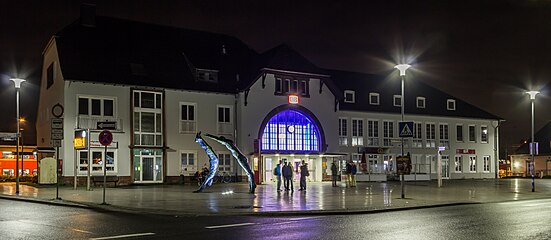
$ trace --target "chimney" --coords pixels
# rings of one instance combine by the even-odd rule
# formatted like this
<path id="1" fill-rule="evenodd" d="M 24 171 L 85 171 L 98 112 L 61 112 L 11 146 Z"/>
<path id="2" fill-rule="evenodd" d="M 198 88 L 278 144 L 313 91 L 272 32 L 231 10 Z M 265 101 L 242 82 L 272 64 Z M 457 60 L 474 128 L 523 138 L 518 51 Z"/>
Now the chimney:
<path id="1" fill-rule="evenodd" d="M 95 1 L 86 1 L 81 4 L 80 14 L 81 14 L 80 18 L 82 27 L 83 26 L 90 27 L 95 27 L 95 17 L 96 5 Z"/>

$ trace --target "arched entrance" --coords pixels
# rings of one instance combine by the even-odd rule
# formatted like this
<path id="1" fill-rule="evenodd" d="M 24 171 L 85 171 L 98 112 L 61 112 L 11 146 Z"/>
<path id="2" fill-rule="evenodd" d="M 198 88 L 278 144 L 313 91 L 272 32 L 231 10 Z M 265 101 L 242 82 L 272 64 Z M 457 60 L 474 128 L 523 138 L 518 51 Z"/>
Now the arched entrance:
<path id="1" fill-rule="evenodd" d="M 296 105 L 283 105 L 272 110 L 266 117 L 263 122 L 259 131 L 260 148 L 262 159 L 262 165 L 263 181 L 266 182 L 274 181 L 273 176 L 273 170 L 279 161 L 285 162 L 286 161 L 292 164 L 295 179 L 299 178 L 298 170 L 301 162 L 304 161 L 308 164 L 310 174 L 309 181 L 321 181 L 321 159 L 320 155 L 326 150 L 325 138 L 322 126 L 313 113 L 304 107 Z"/>

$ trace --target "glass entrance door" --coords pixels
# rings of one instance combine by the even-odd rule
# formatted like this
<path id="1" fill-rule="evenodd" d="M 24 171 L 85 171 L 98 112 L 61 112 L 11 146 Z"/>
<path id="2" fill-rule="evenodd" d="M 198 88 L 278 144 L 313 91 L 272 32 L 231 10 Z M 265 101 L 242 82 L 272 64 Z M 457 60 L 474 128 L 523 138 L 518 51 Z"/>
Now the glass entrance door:
<path id="1" fill-rule="evenodd" d="M 449 179 L 449 160 L 448 158 L 444 158 L 444 156 L 442 156 L 442 178 L 445 179 Z"/>
<path id="2" fill-rule="evenodd" d="M 155 179 L 154 174 L 155 176 L 154 167 L 154 157 L 144 156 L 143 155 L 141 159 L 142 165 L 142 181 L 152 181 Z"/>
<path id="3" fill-rule="evenodd" d="M 158 150 L 149 150 L 145 149 L 137 150 L 136 148 L 135 152 L 133 165 L 134 171 L 134 177 L 133 175 L 134 182 L 141 183 L 163 183 L 163 168 L 162 151 Z"/>

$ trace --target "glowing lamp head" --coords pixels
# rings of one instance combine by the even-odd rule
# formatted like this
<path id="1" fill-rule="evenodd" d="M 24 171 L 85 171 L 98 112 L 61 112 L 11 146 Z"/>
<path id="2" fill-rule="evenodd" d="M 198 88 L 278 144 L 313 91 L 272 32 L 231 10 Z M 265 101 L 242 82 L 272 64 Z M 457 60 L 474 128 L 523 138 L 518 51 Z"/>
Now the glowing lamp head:
<path id="1" fill-rule="evenodd" d="M 18 89 L 21 87 L 21 83 L 26 81 L 27 80 L 16 78 L 11 78 L 10 80 L 14 82 L 15 88 Z"/>
<path id="2" fill-rule="evenodd" d="M 530 100 L 535 100 L 536 95 L 541 92 L 538 91 L 526 91 L 528 92 L 524 92 L 530 96 Z"/>
<path id="3" fill-rule="evenodd" d="M 400 76 L 405 76 L 406 74 L 406 70 L 410 68 L 412 66 L 408 64 L 398 64 L 400 65 L 396 65 L 394 68 L 398 69 L 400 72 Z"/>

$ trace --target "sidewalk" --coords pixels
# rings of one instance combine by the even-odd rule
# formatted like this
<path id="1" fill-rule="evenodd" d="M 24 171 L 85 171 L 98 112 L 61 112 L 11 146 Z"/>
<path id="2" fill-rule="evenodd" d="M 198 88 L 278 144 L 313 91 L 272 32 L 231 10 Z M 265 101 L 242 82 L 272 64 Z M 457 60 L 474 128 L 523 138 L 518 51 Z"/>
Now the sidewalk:
<path id="1" fill-rule="evenodd" d="M 126 186 L 106 189 L 106 201 L 109 205 L 102 205 L 102 187 L 95 187 L 91 192 L 82 187 L 75 190 L 69 186 L 59 187 L 59 197 L 63 200 L 55 200 L 56 188 L 51 186 L 33 187 L 21 184 L 19 196 L 15 195 L 15 183 L 0 183 L 0 198 L 15 199 L 111 210 L 120 211 L 167 214 L 174 215 L 206 215 L 249 214 L 272 215 L 353 213 L 395 210 L 444 205 L 495 202 L 547 198 L 551 198 L 551 179 L 536 179 L 536 192 L 531 192 L 531 179 L 491 179 L 489 180 L 444 180 L 444 187 L 438 188 L 435 181 L 427 182 L 406 182 L 406 199 L 401 199 L 400 182 L 369 183 L 358 183 L 356 188 L 332 187 L 330 182 L 318 183 L 309 183 L 307 191 L 279 192 L 274 188 L 275 184 L 259 185 L 255 195 L 248 194 L 248 185 L 244 183 L 215 184 L 201 193 L 191 193 L 197 189 L 197 185 L 170 185 Z"/>

